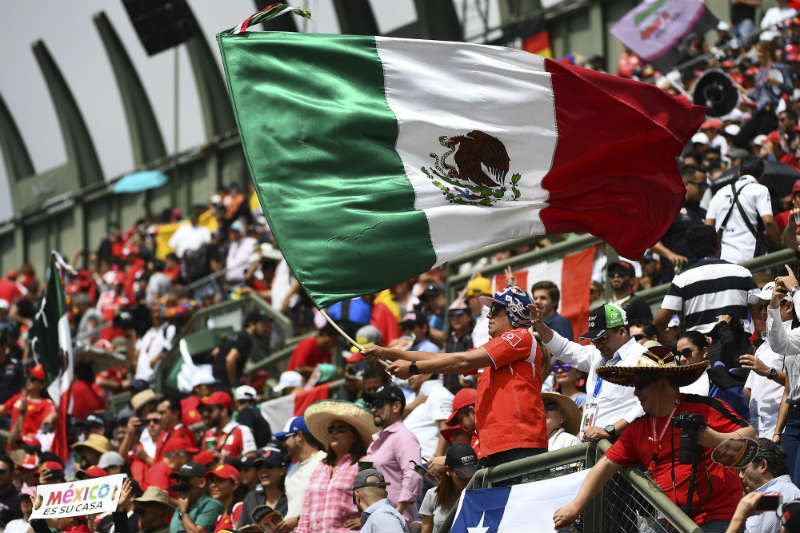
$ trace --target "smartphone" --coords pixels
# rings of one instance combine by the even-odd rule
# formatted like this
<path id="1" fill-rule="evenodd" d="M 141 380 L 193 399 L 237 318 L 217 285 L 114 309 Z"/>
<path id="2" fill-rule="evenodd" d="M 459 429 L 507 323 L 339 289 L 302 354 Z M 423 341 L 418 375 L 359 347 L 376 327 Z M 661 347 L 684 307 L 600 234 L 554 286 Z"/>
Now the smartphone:
<path id="1" fill-rule="evenodd" d="M 756 510 L 771 511 L 776 511 L 782 503 L 782 496 L 779 494 L 764 494 L 759 500 L 756 505 Z"/>

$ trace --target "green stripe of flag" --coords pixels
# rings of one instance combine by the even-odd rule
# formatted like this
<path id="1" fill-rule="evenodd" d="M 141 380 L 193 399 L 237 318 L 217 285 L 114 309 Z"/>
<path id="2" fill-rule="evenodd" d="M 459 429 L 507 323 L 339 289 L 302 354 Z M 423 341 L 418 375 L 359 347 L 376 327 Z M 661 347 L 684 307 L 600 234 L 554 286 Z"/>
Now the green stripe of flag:
<path id="1" fill-rule="evenodd" d="M 395 148 L 398 132 L 396 117 L 386 102 L 383 71 L 373 37 L 337 35 L 288 34 L 280 32 L 260 32 L 237 35 L 224 34 L 217 35 L 230 93 L 249 169 L 260 201 L 279 246 L 298 279 L 317 305 L 323 306 L 370 291 L 379 291 L 408 277 L 408 272 L 422 272 L 434 265 L 435 258 L 425 214 L 414 207 L 414 192 Z"/>

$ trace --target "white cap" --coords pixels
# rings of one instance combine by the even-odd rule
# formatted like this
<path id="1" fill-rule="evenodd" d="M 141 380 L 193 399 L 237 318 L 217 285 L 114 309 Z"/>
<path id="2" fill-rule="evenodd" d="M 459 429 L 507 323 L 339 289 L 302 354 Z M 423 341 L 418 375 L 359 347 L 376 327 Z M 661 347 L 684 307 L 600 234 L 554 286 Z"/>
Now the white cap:
<path id="1" fill-rule="evenodd" d="M 741 123 L 743 119 L 743 115 L 742 111 L 735 107 L 731 112 L 719 118 L 724 122 L 729 121 L 737 122 Z"/>
<path id="2" fill-rule="evenodd" d="M 693 143 L 707 144 L 709 143 L 709 139 L 707 135 L 703 132 L 698 132 L 692 136 L 691 141 Z"/>
<path id="3" fill-rule="evenodd" d="M 9 303 L 6 299 L 1 299 L 0 297 L 0 309 L 6 309 L 6 310 L 10 308 Z"/>
<path id="4" fill-rule="evenodd" d="M 719 21 L 717 27 L 716 26 L 717 31 L 730 31 L 731 27 L 729 23 L 725 21 Z"/>
<path id="5" fill-rule="evenodd" d="M 771 281 L 763 286 L 758 296 L 760 300 L 770 301 L 772 299 L 773 289 L 774 291 L 775 282 Z M 783 300 L 785 301 L 789 301 L 788 293 Z"/>
<path id="6" fill-rule="evenodd" d="M 753 139 L 752 143 L 756 146 L 761 146 L 767 141 L 768 137 L 764 134 L 760 134 Z"/>
<path id="7" fill-rule="evenodd" d="M 213 194 L 210 199 L 210 203 L 216 204 L 220 204 L 222 203 L 222 199 L 220 195 L 218 194 Z"/>
<path id="8" fill-rule="evenodd" d="M 243 385 L 235 389 L 234 398 L 238 401 L 254 401 L 258 400 L 258 395 L 256 391 L 252 386 L 247 385 Z"/>
<path id="9" fill-rule="evenodd" d="M 669 322 L 667 326 L 669 328 L 675 327 L 679 327 L 680 325 L 680 319 L 678 314 L 673 314 L 671 317 Z"/>
<path id="10" fill-rule="evenodd" d="M 741 129 L 739 125 L 735 124 L 730 124 L 726 126 L 725 125 L 723 132 L 728 135 L 734 136 L 738 135 Z"/>
<path id="11" fill-rule="evenodd" d="M 280 377 L 278 385 L 275 386 L 273 390 L 279 393 L 283 391 L 284 389 L 302 386 L 303 382 L 302 375 L 295 371 L 290 370 L 282 373 Z"/>
<path id="12" fill-rule="evenodd" d="M 114 451 L 109 451 L 102 454 L 99 459 L 97 466 L 101 468 L 105 469 L 111 466 L 122 466 L 126 463 L 122 456 L 118 453 Z"/>
<path id="13" fill-rule="evenodd" d="M 210 371 L 205 369 L 199 369 L 192 375 L 191 387 L 193 388 L 199 385 L 211 385 L 216 383 L 216 379 L 215 379 Z"/>

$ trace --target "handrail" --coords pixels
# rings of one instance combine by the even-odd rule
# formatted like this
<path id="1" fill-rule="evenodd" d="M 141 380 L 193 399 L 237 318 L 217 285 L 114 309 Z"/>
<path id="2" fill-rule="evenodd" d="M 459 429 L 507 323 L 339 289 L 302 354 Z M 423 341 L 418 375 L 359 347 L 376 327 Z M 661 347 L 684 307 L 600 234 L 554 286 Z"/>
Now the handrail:
<path id="1" fill-rule="evenodd" d="M 299 342 L 316 334 L 316 331 L 312 331 L 303 335 L 287 339 L 284 347 L 266 357 L 262 358 L 257 361 L 248 360 L 245 366 L 244 374 L 249 375 L 277 363 L 283 359 L 289 358 Z"/>

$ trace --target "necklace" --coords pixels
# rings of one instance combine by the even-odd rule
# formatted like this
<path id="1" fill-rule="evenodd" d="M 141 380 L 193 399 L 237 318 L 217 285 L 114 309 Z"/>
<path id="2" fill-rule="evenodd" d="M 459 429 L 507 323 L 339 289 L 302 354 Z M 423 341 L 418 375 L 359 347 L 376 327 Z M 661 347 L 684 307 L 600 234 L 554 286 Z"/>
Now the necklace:
<path id="1" fill-rule="evenodd" d="M 652 442 L 655 442 L 658 450 L 662 450 L 662 444 L 661 442 L 666 432 L 677 409 L 677 405 L 675 405 L 671 411 L 660 433 L 656 436 L 657 429 L 656 426 L 656 417 L 651 415 L 651 435 L 648 439 Z"/>

